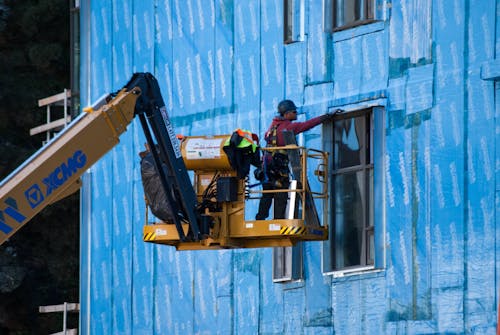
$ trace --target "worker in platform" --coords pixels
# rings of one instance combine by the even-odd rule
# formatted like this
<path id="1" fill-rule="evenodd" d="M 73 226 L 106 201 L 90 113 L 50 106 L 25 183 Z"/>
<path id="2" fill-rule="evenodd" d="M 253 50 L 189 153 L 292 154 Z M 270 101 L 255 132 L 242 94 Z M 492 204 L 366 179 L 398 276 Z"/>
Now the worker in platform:
<path id="1" fill-rule="evenodd" d="M 283 135 L 283 131 L 287 130 L 292 132 L 296 135 L 312 128 L 328 120 L 332 120 L 335 113 L 327 113 L 304 122 L 294 122 L 297 118 L 297 108 L 293 101 L 289 100 L 283 100 L 278 105 L 278 115 L 273 120 L 264 137 L 268 147 L 278 147 L 286 145 Z M 256 178 L 262 181 L 263 190 L 288 189 L 290 184 L 288 163 L 289 163 L 287 152 L 283 150 L 266 151 L 262 158 L 262 168 L 256 174 Z M 277 192 L 275 193 L 263 193 L 256 216 L 256 220 L 265 220 L 269 214 L 269 210 L 274 198 L 274 219 L 284 219 L 288 197 L 288 192 Z"/>

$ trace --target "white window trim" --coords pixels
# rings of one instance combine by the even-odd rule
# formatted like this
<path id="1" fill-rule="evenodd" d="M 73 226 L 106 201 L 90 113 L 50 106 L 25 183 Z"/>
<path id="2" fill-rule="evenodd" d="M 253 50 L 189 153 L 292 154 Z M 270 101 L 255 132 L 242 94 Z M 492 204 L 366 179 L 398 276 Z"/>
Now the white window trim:
<path id="1" fill-rule="evenodd" d="M 377 273 L 386 271 L 385 270 L 385 268 L 376 268 L 373 266 L 368 266 L 366 267 L 362 267 L 346 269 L 334 271 L 323 273 L 324 276 L 331 276 L 334 278 L 341 278 L 350 276 L 363 275 Z"/>

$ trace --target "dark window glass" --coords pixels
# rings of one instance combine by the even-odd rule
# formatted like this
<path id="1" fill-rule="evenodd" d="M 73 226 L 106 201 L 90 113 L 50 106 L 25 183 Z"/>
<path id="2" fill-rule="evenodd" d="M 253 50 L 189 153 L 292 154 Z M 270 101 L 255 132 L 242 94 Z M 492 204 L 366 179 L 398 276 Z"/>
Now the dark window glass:
<path id="1" fill-rule="evenodd" d="M 374 175 L 372 153 L 373 134 L 372 110 L 368 109 L 351 113 L 340 119 L 334 121 L 332 127 L 332 134 L 333 154 L 331 184 L 332 195 L 331 200 L 330 249 L 329 260 L 325 263 L 327 271 L 344 269 L 354 267 L 374 265 L 374 253 L 373 186 Z"/>
<path id="2" fill-rule="evenodd" d="M 324 0 L 324 30 L 330 32 L 337 30 L 351 27 L 357 25 L 362 24 L 375 19 L 375 7 L 374 5 L 376 0 Z"/>

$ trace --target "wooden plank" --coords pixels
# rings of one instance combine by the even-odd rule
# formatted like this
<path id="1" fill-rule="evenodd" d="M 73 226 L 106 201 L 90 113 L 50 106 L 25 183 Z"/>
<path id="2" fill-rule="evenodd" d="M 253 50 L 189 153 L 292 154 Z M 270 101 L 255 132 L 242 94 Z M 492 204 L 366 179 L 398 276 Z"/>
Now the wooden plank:
<path id="1" fill-rule="evenodd" d="M 30 134 L 31 136 L 44 132 L 58 128 L 62 127 L 65 125 L 64 118 L 59 118 L 61 119 L 56 120 L 40 126 L 33 128 L 30 129 Z M 67 116 L 66 120 L 66 124 L 67 124 L 71 122 L 71 117 Z"/>
<path id="2" fill-rule="evenodd" d="M 51 334 L 52 335 L 78 335 L 78 330 L 76 329 L 68 329 L 65 331 L 59 332 Z"/>
<path id="3" fill-rule="evenodd" d="M 64 303 L 59 305 L 39 306 L 39 313 L 45 313 L 60 312 L 64 312 Z M 69 312 L 77 312 L 81 309 L 79 303 L 67 303 L 66 306 L 66 311 Z"/>
<path id="4" fill-rule="evenodd" d="M 310 191 L 308 180 L 306 178 L 305 183 L 305 207 L 305 224 L 312 226 L 321 226 L 317 209 L 312 195 Z M 300 189 L 303 187 L 300 179 L 302 175 L 302 167 L 300 161 L 301 159 L 298 150 L 288 150 L 288 155 L 293 174 L 298 181 L 298 188 Z M 286 145 L 295 144 L 296 146 L 296 139 L 294 133 L 290 131 L 283 131 L 283 137 Z"/>
<path id="5" fill-rule="evenodd" d="M 57 102 L 62 101 L 66 98 L 70 98 L 71 96 L 71 90 L 66 90 L 66 91 L 49 97 L 41 99 L 38 100 L 38 106 L 40 107 L 44 106 Z"/>

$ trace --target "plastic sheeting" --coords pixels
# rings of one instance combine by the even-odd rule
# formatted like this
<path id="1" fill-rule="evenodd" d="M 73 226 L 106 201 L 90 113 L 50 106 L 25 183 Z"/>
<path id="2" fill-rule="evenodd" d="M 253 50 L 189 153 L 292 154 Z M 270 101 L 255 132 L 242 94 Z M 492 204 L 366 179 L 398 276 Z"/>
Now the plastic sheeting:
<path id="1" fill-rule="evenodd" d="M 89 104 L 103 94 L 119 89 L 134 72 L 152 71 L 158 79 L 175 130 L 185 135 L 227 134 L 240 125 L 262 135 L 275 112 L 278 101 L 287 96 L 303 107 L 300 119 L 319 115 L 336 106 L 363 107 L 375 101 L 382 106 L 384 126 L 378 139 L 381 154 L 376 156 L 376 190 L 380 195 L 376 226 L 378 271 L 339 277 L 322 273 L 323 243 L 307 243 L 304 248 L 304 281 L 296 283 L 273 284 L 271 250 L 177 252 L 171 248 L 143 243 L 144 205 L 138 153 L 145 142 L 137 121 L 132 124 L 118 146 L 87 173 L 82 196 L 81 334 L 229 334 L 363 334 L 492 333 L 495 328 L 498 282 L 496 266 L 499 207 L 499 91 L 495 89 L 499 29 L 497 1 L 433 1 L 429 0 L 375 1 L 382 21 L 331 34 L 322 33 L 322 2 L 304 0 L 304 41 L 283 45 L 282 1 L 179 0 L 127 1 L 81 1 L 82 25 L 82 104 Z M 320 128 L 300 136 L 301 143 L 320 149 L 324 140 Z"/>

